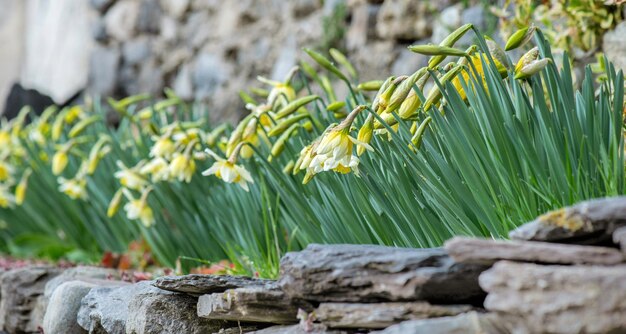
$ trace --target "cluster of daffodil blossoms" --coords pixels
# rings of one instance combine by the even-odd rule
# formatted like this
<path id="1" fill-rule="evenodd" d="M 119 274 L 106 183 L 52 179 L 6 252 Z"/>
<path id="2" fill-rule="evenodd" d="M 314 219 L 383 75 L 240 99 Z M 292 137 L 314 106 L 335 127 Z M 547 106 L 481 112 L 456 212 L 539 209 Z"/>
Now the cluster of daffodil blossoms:
<path id="1" fill-rule="evenodd" d="M 409 50 L 432 56 L 427 67 L 419 69 L 409 76 L 390 77 L 383 81 L 357 82 L 356 72 L 343 54 L 334 49 L 329 52 L 337 65 L 317 52 L 305 50 L 319 65 L 348 86 L 351 95 L 344 100 L 337 99 L 329 77 L 315 71 L 307 62 L 293 69 L 282 83 L 258 77 L 267 89 L 253 89 L 252 96 L 242 92 L 248 114 L 232 130 L 225 124 L 209 130 L 201 120 L 183 121 L 170 116 L 182 102 L 168 90 L 166 100 L 148 106 L 145 96 L 136 96 L 110 102 L 111 107 L 130 122 L 126 139 L 113 138 L 103 113 L 94 111 L 89 104 L 62 109 L 50 108 L 27 125 L 28 108 L 11 122 L 3 122 L 0 136 L 0 206 L 6 208 L 23 203 L 31 173 L 44 173 L 35 167 L 35 160 L 49 165 L 50 172 L 56 176 L 59 191 L 76 200 L 89 200 L 87 186 L 103 158 L 114 159 L 117 169 L 111 176 L 119 181 L 119 189 L 110 201 L 107 213 L 111 218 L 122 207 L 128 219 L 141 221 L 146 227 L 153 224 L 155 214 L 149 204 L 148 198 L 158 182 L 191 182 L 201 161 L 210 161 L 201 175 L 216 177 L 228 183 L 235 183 L 247 191 L 254 180 L 244 160 L 256 157 L 273 164 L 293 139 L 301 134 L 321 134 L 292 157 L 283 160 L 283 172 L 294 175 L 304 171 L 303 184 L 321 172 L 358 173 L 359 156 L 372 149 L 370 144 L 375 134 L 391 140 L 390 131 L 397 131 L 400 119 L 410 123 L 413 137 L 409 146 L 414 150 L 419 149 L 421 137 L 428 127 L 431 118 L 417 116 L 440 110 L 445 101 L 440 88 L 449 81 L 465 100 L 465 90 L 481 82 L 482 68 L 493 61 L 504 79 L 511 71 L 517 79 L 524 80 L 543 69 L 550 60 L 541 58 L 537 48 L 532 48 L 512 67 L 504 51 L 492 40 L 486 39 L 488 52 L 475 45 L 465 50 L 455 49 L 453 44 L 474 27 L 468 24 L 459 28 L 438 45 L 414 45 Z M 519 48 L 530 40 L 535 29 L 531 26 L 515 33 L 507 43 L 505 50 Z M 138 158 L 130 165 L 116 155 L 129 150 Z M 435 76 L 437 83 L 426 95 L 422 94 L 428 80 Z M 458 57 L 457 61 L 441 65 L 447 57 Z M 147 155 L 136 153 L 146 147 Z M 269 152 L 269 156 L 260 157 L 261 152 Z M 147 106 L 140 110 L 135 110 L 139 105 Z M 312 88 L 309 82 L 318 84 Z"/>

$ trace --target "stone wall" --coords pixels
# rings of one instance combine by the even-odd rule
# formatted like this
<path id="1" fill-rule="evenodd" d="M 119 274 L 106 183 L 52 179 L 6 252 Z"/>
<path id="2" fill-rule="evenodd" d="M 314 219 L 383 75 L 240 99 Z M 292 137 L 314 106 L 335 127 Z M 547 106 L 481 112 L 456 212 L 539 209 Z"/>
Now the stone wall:
<path id="1" fill-rule="evenodd" d="M 2 50 L 22 56 L 0 55 L 0 63 L 12 64 L 5 70 L 0 69 L 0 96 L 15 78 L 16 69 L 21 68 L 20 82 L 27 88 L 33 88 L 53 98 L 56 103 L 63 104 L 78 92 L 117 97 L 145 92 L 161 95 L 164 87 L 171 87 L 184 99 L 206 101 L 213 119 L 235 119 L 243 110 L 237 91 L 258 83 L 254 79 L 259 75 L 279 80 L 301 59 L 305 59 L 301 47 L 317 47 L 332 37 L 328 33 L 339 27 L 345 30 L 344 38 L 335 40 L 335 45 L 347 51 L 364 80 L 383 78 L 391 74 L 407 74 L 425 63 L 425 58 L 409 52 L 405 47 L 411 42 L 441 39 L 462 22 L 473 22 L 484 27 L 484 9 L 480 4 L 466 8 L 455 0 L 436 1 L 380 0 L 143 0 L 58 0 L 53 4 L 46 0 L 2 0 L 11 10 L 12 18 L 25 26 L 23 33 L 9 22 L 0 27 L 0 41 L 11 40 L 10 47 Z M 343 5 L 345 15 L 333 23 L 326 20 L 340 9 Z"/>
<path id="2" fill-rule="evenodd" d="M 235 120 L 245 111 L 238 95 L 239 90 L 258 84 L 255 79 L 259 74 L 279 81 L 301 59 L 306 59 L 301 47 L 328 48 L 329 40 L 346 52 L 364 80 L 381 79 L 391 75 L 405 75 L 426 64 L 426 57 L 407 51 L 406 46 L 413 43 L 438 42 L 463 23 L 472 23 L 484 31 L 488 28 L 488 15 L 482 1 L 338 0 L 90 0 L 0 0 L 0 111 L 10 85 L 16 81 L 51 97 L 59 105 L 67 104 L 79 94 L 121 97 L 146 92 L 161 96 L 164 87 L 171 87 L 183 98 L 190 101 L 197 100 L 205 103 L 213 120 Z M 607 55 L 619 65 L 625 67 L 626 52 L 618 37 L 626 26 L 623 22 L 615 32 L 608 33 L 604 43 Z M 333 21 L 327 19 L 337 12 L 344 7 L 344 15 Z M 459 43 L 467 45 L 472 40 L 469 33 Z M 342 38 L 332 35 L 337 29 L 346 31 Z"/>
<path id="3" fill-rule="evenodd" d="M 122 282 L 118 272 L 103 268 L 79 267 L 64 270 L 52 267 L 34 266 L 10 270 L 0 275 L 0 329 L 12 333 L 77 334 L 235 333 L 282 334 L 318 333 L 443 334 L 470 333 L 492 334 L 571 333 L 626 333 L 626 196 L 585 202 L 546 214 L 512 232 L 510 241 L 458 237 L 448 241 L 442 249 L 414 249 L 364 245 L 309 245 L 304 251 L 288 253 L 281 260 L 280 279 L 273 280 L 232 276 L 195 275 L 162 277 L 155 280 L 135 283 Z"/>

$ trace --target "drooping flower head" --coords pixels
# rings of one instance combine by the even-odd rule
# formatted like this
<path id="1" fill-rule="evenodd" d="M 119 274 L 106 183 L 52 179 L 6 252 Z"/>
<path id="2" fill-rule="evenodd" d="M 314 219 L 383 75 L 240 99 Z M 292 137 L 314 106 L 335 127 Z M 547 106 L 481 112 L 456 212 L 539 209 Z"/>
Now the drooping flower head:
<path id="1" fill-rule="evenodd" d="M 318 144 L 314 147 L 312 146 L 310 152 L 303 152 L 311 159 L 308 161 L 307 157 L 303 158 L 299 167 L 301 169 L 306 168 L 311 177 L 305 178 L 305 184 L 314 175 L 323 171 L 333 171 L 341 173 L 348 173 L 351 171 L 358 175 L 358 170 L 359 158 L 353 154 L 353 146 L 362 146 L 369 150 L 373 150 L 368 144 L 360 141 L 350 135 L 350 131 L 353 121 L 360 112 L 366 108 L 365 106 L 360 106 L 356 108 L 338 125 L 330 127 L 321 137 Z"/>
<path id="2" fill-rule="evenodd" d="M 236 164 L 238 154 L 242 145 L 246 145 L 246 143 L 242 141 L 229 157 L 229 159 L 224 159 L 209 149 L 205 151 L 217 161 L 208 169 L 201 173 L 205 176 L 214 175 L 219 178 L 228 183 L 236 183 L 246 191 L 249 191 L 248 183 L 254 183 L 250 173 L 242 166 Z"/>

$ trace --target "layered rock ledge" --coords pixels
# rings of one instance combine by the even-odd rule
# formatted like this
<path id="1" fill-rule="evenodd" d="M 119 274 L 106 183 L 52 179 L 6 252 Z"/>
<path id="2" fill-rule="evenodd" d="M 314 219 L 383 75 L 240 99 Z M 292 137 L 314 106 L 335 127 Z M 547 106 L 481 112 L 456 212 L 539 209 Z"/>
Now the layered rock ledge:
<path id="1" fill-rule="evenodd" d="M 64 269 L 42 266 L 33 266 L 10 270 L 0 274 L 0 333 L 44 333 L 48 334 L 113 333 L 143 334 L 152 333 L 256 333 L 260 334 L 365 333 L 403 334 L 420 333 L 488 333 L 626 333 L 626 267 L 624 247 L 626 243 L 626 197 L 616 197 L 585 202 L 546 214 L 512 232 L 512 241 L 459 237 L 449 240 L 442 249 L 412 249 L 365 245 L 309 245 L 305 250 L 286 254 L 282 260 L 279 280 L 268 280 L 235 276 L 193 275 L 160 278 L 133 284 L 120 281 L 116 272 L 101 268 L 83 267 Z"/>

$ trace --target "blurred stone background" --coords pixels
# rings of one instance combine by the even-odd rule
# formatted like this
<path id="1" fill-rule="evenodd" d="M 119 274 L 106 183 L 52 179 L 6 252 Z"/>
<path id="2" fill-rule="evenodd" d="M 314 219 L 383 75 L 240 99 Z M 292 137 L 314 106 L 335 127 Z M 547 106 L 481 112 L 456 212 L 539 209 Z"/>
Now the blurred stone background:
<path id="1" fill-rule="evenodd" d="M 145 92 L 160 96 L 164 87 L 172 87 L 183 99 L 207 103 L 212 120 L 234 120 L 244 111 L 237 92 L 255 84 L 256 75 L 261 75 L 280 80 L 299 59 L 305 59 L 301 48 L 306 46 L 323 50 L 334 45 L 346 51 L 360 73 L 363 80 L 382 79 L 392 74 L 408 74 L 426 63 L 426 58 L 408 51 L 405 46 L 418 42 L 438 42 L 462 23 L 474 23 L 484 31 L 491 29 L 495 22 L 484 7 L 485 2 L 446 0 L 436 1 L 386 0 L 67 0 L 0 0 L 0 110 L 3 110 L 10 89 L 16 83 L 50 97 L 57 104 L 62 105 L 78 100 L 86 94 L 119 97 Z"/>

